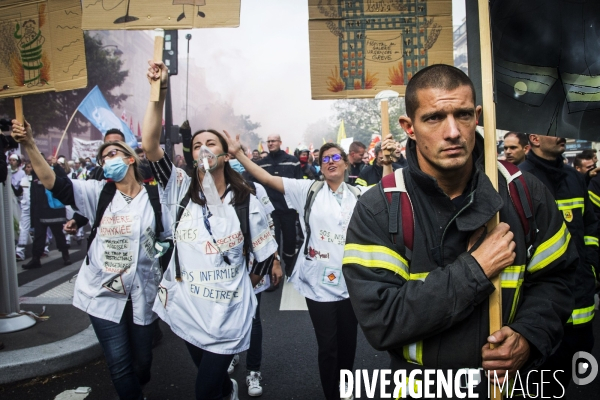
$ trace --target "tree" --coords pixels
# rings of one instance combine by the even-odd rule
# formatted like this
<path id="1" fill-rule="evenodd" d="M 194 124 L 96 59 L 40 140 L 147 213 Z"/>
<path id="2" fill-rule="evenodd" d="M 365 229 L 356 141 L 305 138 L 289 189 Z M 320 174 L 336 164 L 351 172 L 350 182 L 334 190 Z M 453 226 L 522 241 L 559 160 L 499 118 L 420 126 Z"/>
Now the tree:
<path id="1" fill-rule="evenodd" d="M 98 86 L 111 107 L 118 107 L 128 96 L 124 94 L 112 95 L 111 90 L 122 85 L 128 75 L 128 71 L 121 70 L 123 63 L 119 57 L 103 47 L 102 41 L 98 38 L 90 36 L 86 31 L 84 35 L 88 81 L 87 88 L 58 92 L 52 92 L 23 96 L 24 115 L 32 125 L 34 136 L 47 134 L 49 129 L 55 128 L 62 132 L 66 127 L 70 118 L 81 102 L 93 87 Z M 66 153 L 65 149 L 72 149 L 72 135 L 87 131 L 91 127 L 93 137 L 101 138 L 101 133 L 78 112 L 67 132 L 67 142 L 65 147 L 61 147 L 61 152 Z M 12 99 L 3 99 L 0 105 L 14 111 Z"/>
<path id="2" fill-rule="evenodd" d="M 355 141 L 360 141 L 368 145 L 371 141 L 372 134 L 381 134 L 381 113 L 378 99 L 343 99 L 336 101 L 333 105 L 337 122 L 336 127 L 336 132 L 342 120 L 344 121 L 345 129 L 347 137 L 353 137 Z M 388 107 L 389 111 L 390 131 L 396 140 L 401 141 L 406 140 L 406 134 L 401 128 L 398 122 L 398 118 L 405 113 L 404 98 L 390 99 Z"/>
<path id="3" fill-rule="evenodd" d="M 304 139 L 307 145 L 313 144 L 314 148 L 320 148 L 323 143 L 323 140 L 327 141 L 335 141 L 337 137 L 337 128 L 333 126 L 331 122 L 327 118 L 323 118 L 307 126 L 304 136 Z"/>

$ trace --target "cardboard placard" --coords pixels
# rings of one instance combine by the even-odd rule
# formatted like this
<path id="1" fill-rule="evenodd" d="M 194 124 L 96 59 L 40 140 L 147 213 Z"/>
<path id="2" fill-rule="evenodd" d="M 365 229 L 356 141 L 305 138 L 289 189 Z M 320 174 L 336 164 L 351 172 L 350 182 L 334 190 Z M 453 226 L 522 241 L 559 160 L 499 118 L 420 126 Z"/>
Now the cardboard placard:
<path id="1" fill-rule="evenodd" d="M 79 0 L 47 0 L 31 1 L 7 0 L 0 3 L 0 77 L 0 97 L 11 97 L 51 91 L 62 91 L 87 87 L 87 73 L 83 32 L 81 28 L 81 6 Z"/>
<path id="2" fill-rule="evenodd" d="M 311 65 L 312 99 L 371 98 L 383 89 L 391 89 L 403 95 L 409 79 L 418 71 L 427 66 L 440 63 L 453 65 L 452 0 L 356 0 L 352 1 L 336 0 L 309 0 L 309 26 Z"/>
<path id="3" fill-rule="evenodd" d="M 90 30 L 148 29 L 158 28 L 169 29 L 212 28 L 221 27 L 238 27 L 240 23 L 240 0 L 82 0 L 83 10 L 83 29 Z"/>

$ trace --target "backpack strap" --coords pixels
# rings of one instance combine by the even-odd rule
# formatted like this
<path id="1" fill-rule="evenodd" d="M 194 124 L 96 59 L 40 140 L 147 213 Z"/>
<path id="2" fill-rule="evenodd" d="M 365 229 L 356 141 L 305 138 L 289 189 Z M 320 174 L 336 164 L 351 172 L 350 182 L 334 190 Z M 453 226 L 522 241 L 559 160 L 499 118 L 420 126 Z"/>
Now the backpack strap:
<path id="1" fill-rule="evenodd" d="M 504 160 L 498 160 L 498 169 L 500 173 L 506 180 L 508 187 L 509 195 L 519 217 L 525 235 L 528 257 L 529 259 L 533 251 L 531 247 L 535 240 L 537 233 L 537 227 L 535 222 L 535 218 L 533 214 L 533 206 L 531 198 L 525 179 L 520 170 L 516 165 Z"/>
<path id="2" fill-rule="evenodd" d="M 389 174 L 381 179 L 381 189 L 388 202 L 389 225 L 389 232 L 395 245 L 404 245 L 404 253 L 408 260 L 412 259 L 412 254 L 414 242 L 414 214 L 412 204 L 409 196 L 407 192 L 404 176 L 403 168 L 395 170 L 393 174 Z"/>
<path id="3" fill-rule="evenodd" d="M 89 265 L 89 250 L 93 241 L 96 237 L 97 231 L 104 213 L 108 207 L 116 193 L 116 186 L 114 182 L 107 182 L 103 188 L 100 194 L 95 217 L 94 223 L 87 241 L 86 258 L 86 265 Z"/>
<path id="4" fill-rule="evenodd" d="M 160 201 L 159 193 L 157 185 L 153 185 L 145 184 L 145 185 L 154 214 L 155 218 L 155 240 L 158 240 L 159 235 L 164 232 L 164 228 L 162 222 L 162 209 Z"/>
<path id="5" fill-rule="evenodd" d="M 250 201 L 250 195 L 248 195 L 245 200 L 245 201 L 239 204 L 234 204 L 234 208 L 239 221 L 244 240 L 243 245 L 243 253 L 245 257 L 247 266 L 249 261 L 249 256 L 252 249 L 252 239 L 250 231 L 249 209 Z"/>
<path id="6" fill-rule="evenodd" d="M 311 234 L 311 230 L 309 220 L 313 204 L 315 200 L 317 194 L 324 186 L 325 182 L 320 180 L 316 180 L 310 187 L 307 196 L 307 198 L 304 209 L 304 220 L 305 224 L 306 234 L 304 250 L 304 255 L 307 256 L 308 254 L 308 248 L 306 245 L 309 241 Z M 362 194 L 359 188 L 346 184 L 346 188 L 358 199 Z"/>
<path id="7" fill-rule="evenodd" d="M 362 193 L 356 186 L 354 186 L 347 184 L 346 186 L 354 196 L 357 200 L 361 197 Z"/>
<path id="8" fill-rule="evenodd" d="M 307 198 L 304 209 L 304 220 L 305 224 L 306 234 L 305 244 L 308 243 L 311 235 L 311 231 L 309 221 L 309 219 L 313 203 L 317 194 L 322 188 L 324 185 L 324 181 L 317 180 L 312 183 L 307 194 Z M 308 254 L 308 249 L 306 245 L 304 247 L 304 255 L 307 256 Z"/>
<path id="9" fill-rule="evenodd" d="M 145 184 L 145 187 L 147 191 L 151 205 L 153 209 L 155 220 L 155 240 L 158 241 L 160 235 L 164 232 L 164 228 L 162 220 L 162 207 L 160 201 L 159 191 L 157 185 Z M 170 245 L 166 252 L 159 258 L 159 263 L 163 274 L 166 270 L 170 261 L 173 251 L 173 241 L 169 239 L 165 241 L 170 243 Z"/>
<path id="10" fill-rule="evenodd" d="M 188 192 L 181 201 L 179 205 L 173 230 L 173 235 L 176 236 L 177 228 L 184 212 L 191 198 L 189 191 Z M 182 281 L 181 276 L 181 269 L 179 260 L 178 255 L 178 246 L 177 243 L 174 247 L 174 255 L 176 272 L 175 277 L 176 281 L 180 282 Z"/>

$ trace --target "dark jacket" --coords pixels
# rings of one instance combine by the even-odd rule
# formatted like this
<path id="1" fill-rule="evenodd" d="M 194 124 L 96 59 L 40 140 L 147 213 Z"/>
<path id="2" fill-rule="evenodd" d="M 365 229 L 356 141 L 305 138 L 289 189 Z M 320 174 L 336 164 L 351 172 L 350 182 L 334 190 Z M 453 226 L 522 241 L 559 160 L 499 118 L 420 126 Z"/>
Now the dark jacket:
<path id="1" fill-rule="evenodd" d="M 356 181 L 361 171 L 369 165 L 361 161 L 359 164 L 350 164 L 349 170 L 349 174 L 347 183 L 351 185 L 356 185 Z"/>
<path id="2" fill-rule="evenodd" d="M 523 163 L 519 164 L 519 168 L 536 176 L 551 192 L 571 234 L 571 240 L 576 246 L 579 256 L 579 262 L 575 277 L 571 281 L 571 290 L 574 294 L 575 302 L 572 317 L 569 321 L 574 327 L 581 326 L 591 323 L 594 313 L 594 294 L 596 282 L 594 271 L 598 266 L 598 223 L 589 197 L 584 175 L 578 172 L 573 168 L 564 164 L 561 156 L 552 162 L 542 159 L 531 150 Z"/>
<path id="3" fill-rule="evenodd" d="M 64 224 L 66 221 L 66 208 L 53 209 L 49 205 L 46 193 L 45 188 L 36 175 L 35 171 L 32 171 L 32 181 L 30 191 L 30 208 L 31 226 L 34 227 L 40 222 L 44 224 L 55 224 L 59 223 Z M 54 172 L 57 177 L 62 177 L 69 178 L 63 168 L 58 165 L 54 165 Z"/>
<path id="4" fill-rule="evenodd" d="M 593 209 L 598 220 L 600 221 L 600 174 L 597 174 L 596 176 L 590 179 L 588 187 L 588 192 L 591 202 L 593 206 Z M 599 233 L 600 235 L 600 222 L 599 225 Z"/>
<path id="5" fill-rule="evenodd" d="M 282 150 L 275 152 L 271 152 L 264 158 L 256 163 L 273 176 L 299 179 L 303 179 L 303 174 L 298 159 Z M 276 211 L 290 211 L 288 207 L 283 194 L 267 186 L 265 186 L 266 191 Z M 254 178 L 253 181 L 257 182 Z"/>
<path id="6" fill-rule="evenodd" d="M 372 165 L 366 166 L 360 173 L 358 177 L 355 182 L 356 185 L 364 186 L 369 187 L 378 184 L 381 180 L 383 176 L 383 166 L 378 166 L 374 160 Z M 392 163 L 392 167 L 394 171 L 404 166 L 396 163 Z"/>
<path id="7" fill-rule="evenodd" d="M 308 163 L 304 165 L 304 168 L 301 164 L 301 169 L 303 177 L 303 179 L 316 180 L 320 179 L 320 172 L 317 172 L 316 168 L 312 165 Z"/>
<path id="8" fill-rule="evenodd" d="M 531 354 L 527 366 L 540 365 L 562 338 L 564 322 L 568 319 L 573 302 L 566 281 L 577 262 L 577 253 L 574 244 L 560 245 L 568 239 L 568 232 L 550 194 L 539 180 L 527 174 L 525 178 L 532 197 L 536 222 L 540 230 L 536 237 L 532 259 L 528 263 L 524 232 L 518 215 L 510 200 L 505 179 L 499 178 L 499 193 L 495 190 L 483 170 L 483 141 L 479 136 L 474 154 L 476 168 L 464 195 L 464 201 L 458 206 L 440 189 L 435 180 L 420 170 L 416 159 L 414 142 L 410 140 L 407 148 L 409 167 L 403 171 L 408 191 L 413 207 L 415 224 L 413 256 L 408 260 L 403 239 L 389 234 L 389 207 L 380 184 L 367 192 L 359 199 L 348 228 L 344 258 L 343 271 L 354 311 L 367 339 L 374 348 L 390 352 L 392 369 L 437 368 L 445 369 L 478 368 L 482 365 L 481 350 L 489 334 L 488 297 L 495 289 L 471 253 L 466 251 L 470 236 L 500 211 L 500 220 L 510 225 L 515 236 L 516 248 L 515 266 L 505 269 L 502 274 L 503 323 L 524 336 L 530 344 Z M 535 251 L 543 245 L 559 249 L 547 258 L 547 253 Z"/>

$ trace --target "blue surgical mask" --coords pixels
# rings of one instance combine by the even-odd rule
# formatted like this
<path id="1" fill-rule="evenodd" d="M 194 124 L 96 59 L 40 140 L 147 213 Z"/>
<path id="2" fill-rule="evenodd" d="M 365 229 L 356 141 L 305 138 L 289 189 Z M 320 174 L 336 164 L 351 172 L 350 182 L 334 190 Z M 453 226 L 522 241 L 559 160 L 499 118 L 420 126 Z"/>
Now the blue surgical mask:
<path id="1" fill-rule="evenodd" d="M 106 160 L 103 166 L 104 176 L 109 179 L 111 179 L 116 182 L 122 181 L 127 173 L 129 166 L 125 163 L 121 157 L 114 157 L 116 158 Z"/>
<path id="2" fill-rule="evenodd" d="M 229 161 L 229 165 L 230 165 L 232 169 L 241 174 L 242 173 L 246 170 L 245 169 L 241 163 L 237 160 L 234 159 Z"/>

